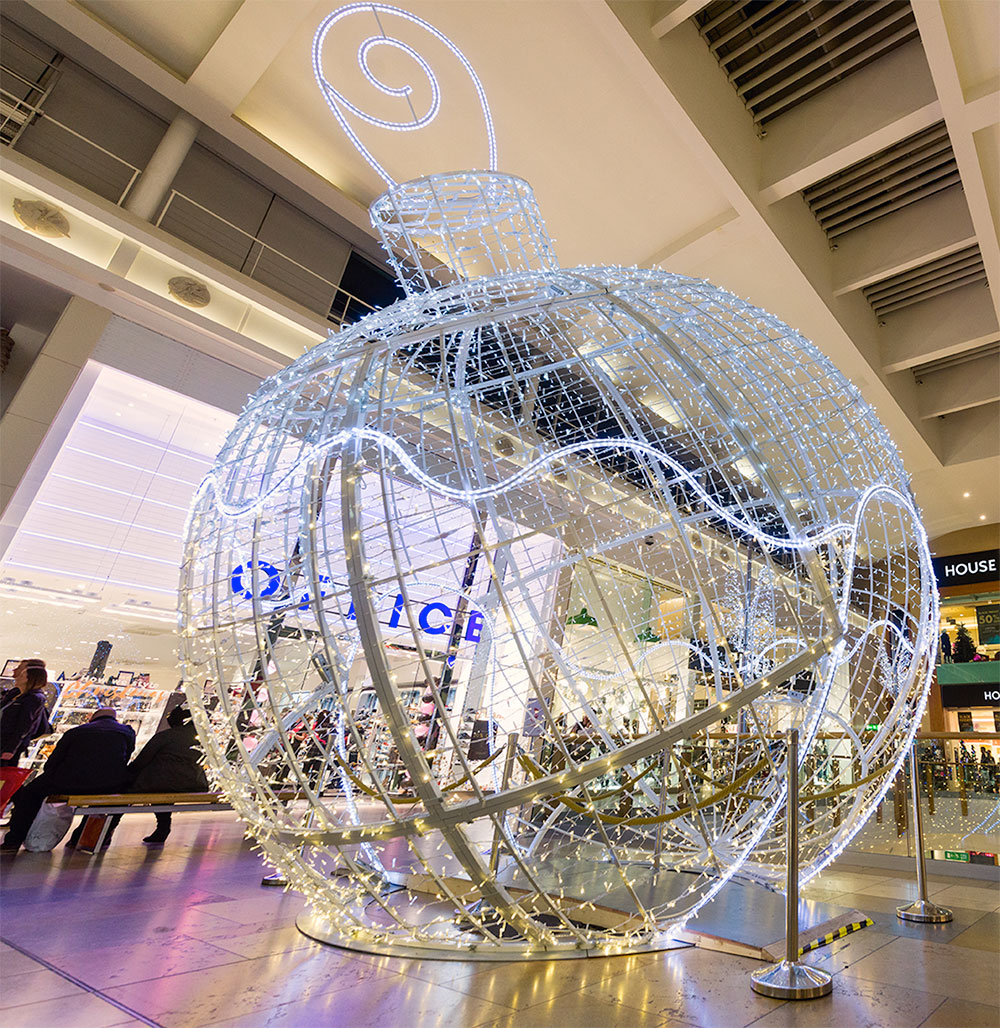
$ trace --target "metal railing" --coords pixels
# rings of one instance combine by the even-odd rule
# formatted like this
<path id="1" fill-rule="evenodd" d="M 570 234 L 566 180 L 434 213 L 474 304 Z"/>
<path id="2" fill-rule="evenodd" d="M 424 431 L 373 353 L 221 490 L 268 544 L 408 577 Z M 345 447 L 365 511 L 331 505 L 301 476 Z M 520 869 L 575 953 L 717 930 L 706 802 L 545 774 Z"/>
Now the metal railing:
<path id="1" fill-rule="evenodd" d="M 936 857 L 963 862 L 993 864 L 1000 852 L 1000 766 L 984 743 L 1000 744 L 1000 732 L 960 733 L 919 733 L 915 747 L 920 793 L 925 807 L 922 828 L 925 849 Z M 878 854 L 916 856 L 918 848 L 915 825 L 907 798 L 909 767 L 909 761 L 900 771 L 875 815 L 853 841 L 852 850 Z"/>
<path id="2" fill-rule="evenodd" d="M 36 80 L 26 78 L 5 63 L 0 65 L 0 74 L 5 80 L 14 79 L 25 87 L 26 96 L 20 96 L 0 87 L 0 143 L 13 146 L 33 119 L 38 116 L 56 81 L 59 73 L 58 68 L 61 56 L 52 61 L 47 61 L 15 40 L 4 36 L 2 41 L 5 50 L 12 46 L 28 54 L 43 66 L 43 70 Z M 30 99 L 33 93 L 38 95 L 35 99 Z"/>
<path id="3" fill-rule="evenodd" d="M 267 281 L 261 277 L 261 259 L 267 254 L 300 280 L 304 278 L 312 290 L 330 299 L 323 301 L 321 314 L 329 321 L 337 325 L 349 324 L 375 309 L 371 305 L 343 289 L 340 286 L 268 244 L 252 233 L 229 221 L 210 209 L 177 190 L 171 190 L 154 223 L 159 228 L 176 203 L 184 203 L 209 218 L 220 227 L 236 233 L 246 245 L 246 255 L 239 266 L 233 265 L 241 274 L 281 291 L 280 285 L 275 284 L 273 274 Z"/>
<path id="4" fill-rule="evenodd" d="M 154 224 L 159 228 L 175 204 L 185 203 L 196 210 L 218 228 L 237 234 L 245 245 L 245 255 L 240 263 L 222 259 L 240 273 L 300 303 L 304 294 L 311 298 L 302 305 L 315 309 L 324 319 L 338 327 L 352 323 L 375 309 L 372 305 L 342 288 L 337 284 L 179 191 L 171 190 Z M 122 206 L 143 170 L 45 112 L 41 107 L 51 88 L 51 83 L 44 89 L 5 67 L 0 66 L 4 74 L 9 75 L 40 92 L 40 98 L 32 103 L 0 87 L 0 142 L 14 149 L 25 128 L 35 121 L 41 120 L 74 138 L 111 163 L 110 169 L 106 166 L 93 169 L 93 178 L 114 186 L 115 193 L 103 193 L 118 206 Z M 174 231 L 173 235 L 195 245 L 199 242 Z M 124 182 L 119 191 L 116 170 L 121 169 Z M 79 183 L 85 176 L 69 174 Z M 277 268 L 283 269 L 284 274 L 275 272 Z M 265 257 L 268 267 L 261 265 Z"/>
<path id="5" fill-rule="evenodd" d="M 128 178 L 117 197 L 109 197 L 117 206 L 121 206 L 131 190 L 142 170 L 119 156 L 36 107 L 18 100 L 14 95 L 0 88 L 0 105 L 7 104 L 22 103 L 29 112 L 21 128 L 22 132 L 31 120 L 44 119 L 47 124 L 54 126 L 80 141 L 128 172 Z M 21 130 L 16 136 L 5 144 L 12 148 L 20 138 Z M 0 106 L 1 111 L 6 107 Z"/>

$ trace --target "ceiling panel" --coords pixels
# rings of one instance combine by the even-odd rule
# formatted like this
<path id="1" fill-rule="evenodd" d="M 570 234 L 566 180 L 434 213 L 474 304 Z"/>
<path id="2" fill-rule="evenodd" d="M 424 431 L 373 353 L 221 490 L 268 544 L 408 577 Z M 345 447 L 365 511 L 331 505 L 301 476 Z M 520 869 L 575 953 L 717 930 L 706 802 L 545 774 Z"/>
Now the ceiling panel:
<path id="1" fill-rule="evenodd" d="M 163 610 L 174 611 L 184 523 L 191 498 L 235 419 L 232 415 L 110 368 L 102 368 L 81 410 L 11 544 L 0 572 L 26 589 L 85 590 L 107 603 L 146 601 Z"/>
<path id="2" fill-rule="evenodd" d="M 143 3 L 133 0 L 78 0 L 78 4 L 133 44 L 185 79 L 192 73 L 241 5 L 243 0 L 149 0 Z"/>
<path id="3" fill-rule="evenodd" d="M 609 47 L 603 31 L 588 17 L 590 5 L 569 2 L 514 4 L 496 0 L 473 3 L 413 2 L 405 6 L 447 36 L 464 54 L 481 80 L 495 124 L 499 170 L 525 177 L 534 188 L 563 264 L 636 262 L 728 210 L 728 203 L 636 76 L 628 58 Z M 234 113 L 243 122 L 366 206 L 386 188 L 384 183 L 353 148 L 322 97 L 311 70 L 312 39 L 321 20 L 337 5 L 317 4 Z M 385 22 L 385 31 L 414 49 L 433 71 L 440 88 L 440 109 L 435 119 L 419 132 L 393 131 L 353 119 L 349 123 L 372 153 L 398 181 L 434 172 L 487 166 L 486 132 L 474 84 L 453 52 L 418 26 L 395 19 Z M 323 51 L 323 68 L 329 83 L 371 116 L 409 121 L 426 111 L 430 95 L 427 77 L 416 63 L 396 48 L 372 48 L 370 66 L 391 88 L 413 87 L 409 101 L 384 96 L 364 77 L 357 61 L 357 49 L 367 37 L 382 33 L 374 17 L 362 11 L 333 27 Z"/>

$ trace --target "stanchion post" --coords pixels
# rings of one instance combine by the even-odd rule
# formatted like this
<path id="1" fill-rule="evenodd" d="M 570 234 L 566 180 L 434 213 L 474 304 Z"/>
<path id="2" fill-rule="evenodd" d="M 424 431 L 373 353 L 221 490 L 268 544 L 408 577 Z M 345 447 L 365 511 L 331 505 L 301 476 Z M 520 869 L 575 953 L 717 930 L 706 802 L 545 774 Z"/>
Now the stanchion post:
<path id="1" fill-rule="evenodd" d="M 665 810 L 668 786 L 668 776 L 670 760 L 670 750 L 665 747 L 662 765 L 662 774 L 658 808 L 658 818 L 655 835 L 653 866 L 654 871 L 660 871 L 663 833 L 663 818 Z"/>
<path id="2" fill-rule="evenodd" d="M 832 976 L 820 969 L 799 962 L 798 880 L 798 729 L 790 729 L 787 739 L 786 772 L 787 782 L 786 823 L 786 952 L 784 960 L 752 972 L 751 985 L 753 991 L 772 998 L 785 999 L 813 999 L 829 994 L 832 990 Z"/>
<path id="3" fill-rule="evenodd" d="M 897 917 L 902 920 L 924 923 L 944 923 L 953 920 L 953 911 L 930 902 L 928 898 L 927 889 L 923 828 L 919 789 L 919 775 L 917 767 L 917 757 L 916 740 L 911 744 L 910 759 L 910 781 L 914 809 L 913 818 L 915 840 L 917 880 L 919 898 L 912 903 L 897 908 Z"/>
<path id="4" fill-rule="evenodd" d="M 507 749 L 501 787 L 501 791 L 505 791 L 508 787 L 512 776 L 518 745 L 518 733 L 513 733 L 508 736 Z M 502 835 L 499 827 L 495 826 L 489 861 L 489 870 L 491 874 L 495 874 L 499 863 L 499 857 Z"/>

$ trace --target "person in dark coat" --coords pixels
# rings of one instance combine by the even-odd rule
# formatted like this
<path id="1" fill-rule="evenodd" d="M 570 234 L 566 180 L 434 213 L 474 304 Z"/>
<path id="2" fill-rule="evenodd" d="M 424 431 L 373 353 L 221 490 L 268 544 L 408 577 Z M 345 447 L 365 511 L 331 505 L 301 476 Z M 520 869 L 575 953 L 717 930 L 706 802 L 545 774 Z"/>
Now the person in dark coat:
<path id="1" fill-rule="evenodd" d="M 129 793 L 180 793 L 208 791 L 208 783 L 201 761 L 195 727 L 186 708 L 177 706 L 167 716 L 167 728 L 153 736 L 145 745 L 128 767 L 129 781 L 125 791 Z M 161 846 L 171 831 L 171 812 L 156 812 L 156 830 L 142 841 L 148 846 Z M 113 817 L 104 841 L 106 847 L 121 818 L 120 814 Z M 67 844 L 71 848 L 78 843 L 85 820 L 75 832 Z"/>
<path id="2" fill-rule="evenodd" d="M 37 660 L 21 662 L 14 670 L 14 685 L 3 692 L 0 698 L 0 767 L 16 767 L 22 754 L 26 751 L 32 740 L 40 735 L 46 734 L 49 728 L 44 689 L 48 681 L 44 662 Z"/>
<path id="3" fill-rule="evenodd" d="M 104 794 L 119 792 L 127 781 L 128 761 L 135 747 L 135 733 L 132 728 L 117 721 L 114 709 L 105 707 L 95 710 L 88 722 L 68 730 L 59 740 L 48 758 L 40 775 L 21 788 L 15 795 L 9 829 L 0 848 L 3 852 L 16 852 L 23 843 L 38 811 L 47 796 L 55 794 Z"/>

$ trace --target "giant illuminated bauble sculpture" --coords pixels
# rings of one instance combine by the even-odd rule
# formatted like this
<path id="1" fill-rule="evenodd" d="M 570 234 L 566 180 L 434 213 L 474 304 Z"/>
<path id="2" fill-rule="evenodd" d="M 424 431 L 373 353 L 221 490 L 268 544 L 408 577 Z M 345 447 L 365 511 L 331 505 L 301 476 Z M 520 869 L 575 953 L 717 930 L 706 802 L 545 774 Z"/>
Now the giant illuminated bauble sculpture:
<path id="1" fill-rule="evenodd" d="M 885 793 L 920 719 L 936 631 L 936 601 L 927 545 L 899 457 L 887 432 L 850 382 L 815 347 L 773 316 L 709 284 L 653 269 L 559 268 L 528 185 L 497 172 L 463 172 L 397 184 L 371 206 L 372 215 L 407 297 L 341 330 L 263 384 L 247 405 L 196 498 L 188 528 L 181 597 L 186 685 L 214 783 L 229 797 L 268 859 L 311 904 L 301 927 L 319 938 L 367 949 L 467 957 L 579 956 L 660 945 L 737 873 L 772 884 L 783 879 L 784 731 L 797 726 L 801 739 L 801 867 L 806 880 L 835 857 Z"/>

